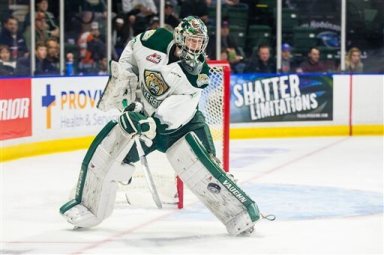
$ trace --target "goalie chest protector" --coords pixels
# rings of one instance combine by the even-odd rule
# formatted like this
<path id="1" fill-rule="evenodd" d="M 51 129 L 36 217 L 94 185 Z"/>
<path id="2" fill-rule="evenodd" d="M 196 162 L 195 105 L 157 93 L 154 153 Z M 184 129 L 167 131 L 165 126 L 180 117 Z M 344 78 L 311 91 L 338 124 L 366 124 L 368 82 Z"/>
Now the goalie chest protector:
<path id="1" fill-rule="evenodd" d="M 154 113 L 161 103 L 165 99 L 171 95 L 187 95 L 185 94 L 196 95 L 202 92 L 200 91 L 207 86 L 209 82 L 209 67 L 205 62 L 200 73 L 196 75 L 189 74 L 180 63 L 180 61 L 169 63 L 169 57 L 172 46 L 174 46 L 173 35 L 165 29 L 160 28 L 156 30 L 149 30 L 138 36 L 134 39 L 133 48 L 133 52 L 139 71 L 139 85 L 143 99 L 144 109 L 146 113 L 150 116 Z"/>

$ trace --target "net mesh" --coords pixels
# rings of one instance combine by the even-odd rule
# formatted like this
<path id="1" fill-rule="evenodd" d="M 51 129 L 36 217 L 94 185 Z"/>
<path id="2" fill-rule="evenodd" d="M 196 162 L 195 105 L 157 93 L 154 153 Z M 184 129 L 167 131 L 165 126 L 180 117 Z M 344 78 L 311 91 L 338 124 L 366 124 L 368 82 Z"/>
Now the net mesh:
<path id="1" fill-rule="evenodd" d="M 203 90 L 201 98 L 199 104 L 199 109 L 204 113 L 206 120 L 207 124 L 209 125 L 212 136 L 215 143 L 216 153 L 218 158 L 222 160 L 223 152 L 223 141 L 224 119 L 223 115 L 224 111 L 223 107 L 224 105 L 224 83 L 223 66 L 211 66 L 210 71 L 209 81 L 209 85 Z"/>
<path id="2" fill-rule="evenodd" d="M 225 123 L 224 118 L 224 67 L 219 65 L 210 65 L 210 70 L 209 85 L 203 90 L 199 105 L 199 110 L 202 111 L 210 128 L 215 145 L 217 158 L 223 161 L 224 133 L 223 133 Z M 156 151 L 147 156 L 149 167 L 158 191 L 160 198 L 163 202 L 163 206 L 172 205 L 177 205 L 179 201 L 177 190 L 175 173 L 168 161 L 165 154 Z M 155 208 L 155 204 L 149 191 L 141 164 L 135 162 L 136 170 L 131 183 L 128 185 L 120 185 L 116 200 L 118 206 L 123 206 L 146 207 Z"/>

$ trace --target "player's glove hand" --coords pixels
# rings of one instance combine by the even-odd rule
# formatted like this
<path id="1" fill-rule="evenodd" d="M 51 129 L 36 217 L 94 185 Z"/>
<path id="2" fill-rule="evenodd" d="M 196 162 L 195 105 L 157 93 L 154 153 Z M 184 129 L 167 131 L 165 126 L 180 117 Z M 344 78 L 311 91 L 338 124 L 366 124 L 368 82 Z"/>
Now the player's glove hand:
<path id="1" fill-rule="evenodd" d="M 136 112 L 137 113 L 141 113 L 142 115 L 143 111 L 143 107 L 144 108 L 142 103 L 138 102 L 133 102 L 124 109 L 124 113 L 126 111 Z"/>
<path id="2" fill-rule="evenodd" d="M 153 118 L 151 117 L 147 117 L 140 113 L 136 112 L 127 111 L 120 115 L 119 120 L 119 124 L 122 129 L 127 133 L 131 135 L 137 134 L 145 136 L 147 138 L 151 139 L 151 140 L 155 138 L 156 134 L 156 124 Z"/>

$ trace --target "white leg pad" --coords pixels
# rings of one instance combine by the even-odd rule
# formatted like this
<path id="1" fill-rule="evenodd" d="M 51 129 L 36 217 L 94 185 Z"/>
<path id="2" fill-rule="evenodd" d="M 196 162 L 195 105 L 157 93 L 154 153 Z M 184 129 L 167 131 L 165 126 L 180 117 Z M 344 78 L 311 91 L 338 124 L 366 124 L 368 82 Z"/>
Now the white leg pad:
<path id="1" fill-rule="evenodd" d="M 83 162 L 82 168 L 78 182 L 75 199 L 62 206 L 60 210 L 63 216 L 73 225 L 79 227 L 91 227 L 99 224 L 106 218 L 110 216 L 113 210 L 119 181 L 127 182 L 132 176 L 135 169 L 133 165 L 127 164 L 123 164 L 122 161 L 133 145 L 133 141 L 130 137 L 123 133 L 118 125 L 115 125 L 106 136 L 100 135 L 97 139 L 101 139 L 100 143 L 96 145 L 92 144 Z M 87 156 L 91 157 L 89 160 Z"/>
<path id="2" fill-rule="evenodd" d="M 199 140 L 194 133 L 189 133 L 178 141 L 167 150 L 166 154 L 173 168 L 187 186 L 212 212 L 226 227 L 228 232 L 232 235 L 237 235 L 253 228 L 256 221 L 260 219 L 259 211 L 254 201 L 245 194 L 226 174 L 208 154 Z"/>

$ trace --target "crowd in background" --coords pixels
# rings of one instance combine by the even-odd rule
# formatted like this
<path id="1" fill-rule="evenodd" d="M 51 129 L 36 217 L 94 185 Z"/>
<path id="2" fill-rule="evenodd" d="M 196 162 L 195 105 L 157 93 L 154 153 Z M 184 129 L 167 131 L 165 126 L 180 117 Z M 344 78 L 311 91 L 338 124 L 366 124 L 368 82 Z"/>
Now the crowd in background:
<path id="1" fill-rule="evenodd" d="M 105 0 L 65 1 L 65 41 L 65 45 L 60 45 L 58 1 L 42 0 L 35 0 L 35 56 L 31 56 L 31 29 L 29 7 L 29 1 L 21 0 L 19 1 L 9 1 L 9 5 L 2 6 L 0 38 L 0 76 L 29 76 L 31 72 L 31 57 L 35 62 L 35 68 L 34 75 L 60 75 L 60 47 L 64 47 L 65 67 L 65 75 L 104 75 L 108 73 L 108 65 L 106 35 L 107 18 L 112 18 L 112 59 L 117 60 L 130 39 L 148 29 L 155 29 L 160 26 L 159 17 L 159 0 L 125 0 L 113 1 L 112 11 L 114 17 L 107 17 L 107 8 Z M 238 45 L 239 38 L 231 32 L 231 20 L 223 16 L 221 27 L 221 53 L 220 58 L 230 62 L 233 73 L 272 73 L 281 72 L 285 73 L 296 72 L 300 73 L 313 72 L 340 72 L 340 59 L 325 63 L 321 57 L 321 49 L 315 46 L 308 48 L 305 54 L 299 58 L 294 58 L 292 54 L 294 47 L 291 42 L 284 42 L 282 46 L 281 70 L 277 70 L 276 64 L 275 37 L 271 43 L 262 43 L 245 47 Z M 166 1 L 164 9 L 165 17 L 165 28 L 172 31 L 182 18 L 191 15 L 198 16 L 206 23 L 210 30 L 210 37 L 207 53 L 208 59 L 216 59 L 215 18 L 210 14 L 216 4 L 215 0 L 174 0 Z M 267 17 L 263 17 L 253 10 L 259 1 L 222 0 L 223 7 L 240 5 L 245 6 L 249 9 L 249 20 L 248 25 L 256 24 L 270 24 L 271 20 Z M 363 72 L 362 51 L 352 45 L 348 49 L 345 59 L 346 67 L 343 71 L 350 72 Z M 18 5 L 26 7 L 23 12 L 16 8 L 10 8 Z"/>

